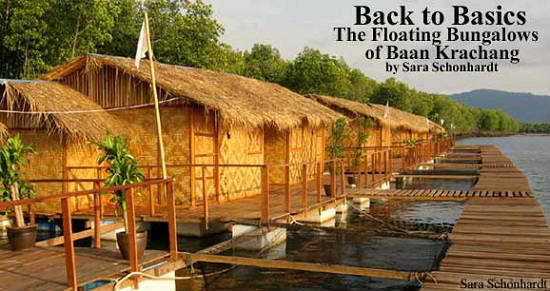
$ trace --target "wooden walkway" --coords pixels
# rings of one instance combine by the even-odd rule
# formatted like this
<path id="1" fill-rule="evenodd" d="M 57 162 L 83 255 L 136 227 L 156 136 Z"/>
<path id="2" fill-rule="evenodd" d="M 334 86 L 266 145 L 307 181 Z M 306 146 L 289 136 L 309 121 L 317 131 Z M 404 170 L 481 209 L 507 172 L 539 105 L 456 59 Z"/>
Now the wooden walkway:
<path id="1" fill-rule="evenodd" d="M 477 147 L 482 160 L 479 182 L 475 185 L 473 193 L 494 193 L 484 197 L 474 194 L 467 197 L 468 201 L 463 212 L 454 227 L 449 237 L 451 245 L 440 265 L 439 269 L 426 278 L 421 290 L 435 290 L 439 291 L 456 290 L 550 290 L 550 231 L 546 222 L 543 210 L 535 198 L 531 195 L 527 179 L 500 150 L 491 145 Z M 463 148 L 475 152 L 475 147 L 469 146 Z M 454 151 L 460 151 L 461 147 L 456 147 Z"/>
<path id="2" fill-rule="evenodd" d="M 254 195 L 248 197 L 222 203 L 210 202 L 208 219 L 209 223 L 217 223 L 238 222 L 255 224 L 259 223 L 261 216 L 262 195 Z M 325 195 L 323 188 L 320 202 L 318 199 L 314 180 L 308 184 L 307 206 L 304 202 L 301 185 L 296 185 L 291 188 L 291 213 L 297 216 L 315 208 L 319 208 L 343 199 L 343 198 L 334 199 Z M 282 187 L 274 187 L 270 192 L 270 216 L 274 221 L 287 215 L 285 200 L 285 196 Z M 204 222 L 204 208 L 200 206 L 192 208 L 177 208 L 177 222 L 182 223 L 200 223 Z M 136 209 L 138 220 L 146 222 L 165 222 L 168 220 L 165 207 L 157 207 L 155 215 L 152 216 L 148 214 L 148 208 L 143 206 L 137 206 Z M 91 210 L 84 210 L 73 213 L 73 218 L 91 218 L 93 214 Z M 105 206 L 104 215 L 108 217 L 115 217 L 115 209 L 111 206 Z M 337 192 L 340 196 L 340 183 L 337 181 Z"/>
<path id="3" fill-rule="evenodd" d="M 481 190 L 442 190 L 434 189 L 436 190 L 424 189 L 406 189 L 404 190 L 369 190 L 354 194 L 350 194 L 347 196 L 354 198 L 394 199 L 399 200 L 429 200 L 452 201 L 461 201 L 479 198 L 499 198 L 532 197 L 531 191 L 503 191 Z"/>
<path id="4" fill-rule="evenodd" d="M 0 245 L 0 290 L 66 290 L 68 287 L 63 247 L 42 248 L 38 247 L 20 252 L 14 252 L 8 249 L 8 245 Z M 99 280 L 113 280 L 117 275 L 130 269 L 128 261 L 123 259 L 117 249 L 101 249 L 81 247 L 75 249 L 77 270 L 77 278 L 80 286 Z M 166 257 L 166 251 L 147 250 L 143 259 L 145 264 L 153 263 Z"/>

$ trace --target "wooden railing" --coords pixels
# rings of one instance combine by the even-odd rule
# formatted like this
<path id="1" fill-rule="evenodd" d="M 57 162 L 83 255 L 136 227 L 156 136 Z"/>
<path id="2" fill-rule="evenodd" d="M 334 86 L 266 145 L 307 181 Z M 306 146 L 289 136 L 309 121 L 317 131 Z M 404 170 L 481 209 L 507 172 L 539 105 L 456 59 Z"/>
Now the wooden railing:
<path id="1" fill-rule="evenodd" d="M 177 258 L 177 250 L 176 215 L 175 202 L 173 188 L 173 179 L 156 179 L 141 183 L 137 183 L 129 185 L 102 188 L 98 186 L 90 190 L 63 193 L 54 195 L 0 203 L 0 210 L 16 206 L 32 205 L 52 201 L 60 201 L 61 206 L 63 237 L 63 242 L 65 254 L 65 261 L 68 285 L 73 290 L 78 290 L 77 274 L 74 245 L 75 237 L 72 230 L 72 212 L 70 200 L 83 196 L 94 195 L 94 224 L 93 229 L 94 243 L 94 247 L 99 248 L 101 244 L 100 240 L 102 215 L 100 202 L 102 193 L 112 193 L 118 190 L 125 190 L 126 194 L 128 217 L 128 223 L 127 227 L 130 271 L 135 272 L 139 272 L 141 267 L 137 254 L 136 227 L 136 217 L 135 196 L 137 188 L 157 185 L 162 188 L 165 188 L 168 205 L 169 237 L 169 253 L 171 257 Z M 83 181 L 98 183 L 95 179 Z M 138 281 L 134 279 L 134 286 L 137 288 Z M 69 182 L 72 180 L 58 180 L 61 182 Z M 78 236 L 78 240 L 84 237 Z"/>
<path id="2" fill-rule="evenodd" d="M 292 211 L 292 190 L 300 186 L 299 192 L 302 197 L 299 210 L 305 210 L 322 201 L 323 184 L 330 185 L 332 199 L 345 196 L 351 189 L 357 191 L 361 189 L 375 188 L 390 180 L 393 172 L 414 167 L 418 164 L 428 160 L 449 148 L 454 143 L 451 139 L 436 141 L 425 141 L 414 146 L 368 147 L 363 148 L 363 152 L 356 162 L 357 167 L 353 167 L 354 161 L 350 158 L 319 161 L 310 161 L 301 163 L 271 164 L 181 164 L 166 165 L 170 169 L 176 168 L 187 169 L 190 176 L 189 188 L 188 193 L 178 193 L 184 197 L 188 204 L 178 206 L 178 208 L 185 208 L 202 207 L 205 225 L 207 229 L 210 215 L 210 204 L 231 201 L 230 197 L 223 195 L 219 176 L 222 168 L 248 168 L 257 169 L 260 180 L 254 193 L 263 195 L 261 205 L 261 221 L 265 223 L 280 217 L 272 217 L 271 196 L 275 189 L 282 192 L 284 196 L 284 215 L 289 216 Z M 157 212 L 157 205 L 161 206 L 164 195 L 161 188 L 156 191 L 157 197 L 149 185 L 147 214 L 154 216 Z M 97 178 L 101 178 L 103 167 L 91 166 L 80 166 L 78 167 L 68 167 L 66 171 L 95 169 Z M 159 165 L 140 165 L 145 171 L 147 177 L 152 178 L 153 173 L 158 173 Z M 280 171 L 284 174 L 283 183 L 276 183 L 270 182 L 270 174 L 274 171 Z M 357 179 L 356 188 L 346 187 L 346 177 L 350 175 L 355 175 Z M 308 194 L 313 186 L 316 197 L 314 202 L 308 200 Z M 213 193 L 210 193 L 206 186 L 209 178 L 213 181 Z M 201 193 L 197 193 L 197 182 L 202 184 Z M 207 177 L 207 172 L 212 173 L 212 177 Z M 183 178 L 175 175 L 176 181 Z M 291 169 L 295 176 L 291 177 Z"/>

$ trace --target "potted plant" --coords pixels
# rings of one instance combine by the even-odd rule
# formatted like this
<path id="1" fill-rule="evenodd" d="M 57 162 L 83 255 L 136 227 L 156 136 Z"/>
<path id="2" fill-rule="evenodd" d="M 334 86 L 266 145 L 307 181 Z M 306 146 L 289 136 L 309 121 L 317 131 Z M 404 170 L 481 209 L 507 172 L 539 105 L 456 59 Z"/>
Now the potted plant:
<path id="1" fill-rule="evenodd" d="M 104 183 L 105 187 L 111 187 L 138 183 L 144 181 L 144 175 L 143 170 L 138 167 L 136 160 L 127 148 L 126 139 L 122 136 L 114 136 L 109 133 L 103 141 L 94 144 L 104 153 L 98 157 L 97 162 L 99 166 L 105 162 L 108 164 L 107 172 L 108 173 Z M 124 223 L 124 232 L 117 233 L 117 244 L 124 259 L 128 259 L 128 237 L 127 232 L 128 220 L 126 194 L 126 190 L 116 190 L 111 200 L 116 204 L 116 213 L 118 216 L 118 210 L 122 212 Z M 138 255 L 138 259 L 142 257 L 147 245 L 147 231 L 136 233 Z"/>
<path id="2" fill-rule="evenodd" d="M 25 157 L 26 155 L 34 152 L 33 148 L 23 143 L 19 135 L 15 135 L 17 136 L 8 138 L 0 148 L 0 179 L 3 185 L 3 189 L 1 189 L 1 195 L 2 201 L 16 201 L 21 199 L 30 198 L 35 194 L 33 186 L 20 179 L 20 167 L 26 165 L 28 161 Z M 37 229 L 36 225 L 29 225 L 25 224 L 22 207 L 19 205 L 13 207 L 15 222 L 15 226 L 8 226 L 7 231 L 8 239 L 12 249 L 16 251 L 22 250 L 28 248 L 33 247 L 36 241 L 37 233 Z"/>
<path id="3" fill-rule="evenodd" d="M 345 150 L 343 142 L 348 135 L 346 131 L 346 122 L 345 118 L 340 118 L 335 121 L 332 127 L 332 133 L 327 148 L 330 160 L 345 158 Z M 330 183 L 324 185 L 325 194 L 328 196 L 332 196 L 332 188 Z M 325 176 L 326 175 L 331 172 L 332 163 L 330 163 L 327 168 L 327 172 L 325 172 Z M 335 171 L 338 176 L 341 170 L 339 167 L 336 167 Z"/>
<path id="4" fill-rule="evenodd" d="M 414 147 L 416 145 L 417 141 L 413 138 L 409 138 L 405 139 L 403 143 L 406 145 L 404 146 L 410 147 Z"/>
<path id="5" fill-rule="evenodd" d="M 348 177 L 348 184 L 354 188 L 357 183 L 357 174 L 360 172 L 359 167 L 359 162 L 361 157 L 363 153 L 363 145 L 367 140 L 370 134 L 369 128 L 373 126 L 373 121 L 360 116 L 357 120 L 358 129 L 357 136 L 357 145 L 353 153 L 352 164 L 352 173 Z"/>

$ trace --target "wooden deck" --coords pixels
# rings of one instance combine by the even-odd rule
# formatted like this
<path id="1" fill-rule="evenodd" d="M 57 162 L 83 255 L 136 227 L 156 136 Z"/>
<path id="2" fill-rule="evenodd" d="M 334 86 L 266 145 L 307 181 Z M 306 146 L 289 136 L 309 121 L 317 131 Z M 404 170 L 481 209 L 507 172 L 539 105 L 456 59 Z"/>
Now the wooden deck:
<path id="1" fill-rule="evenodd" d="M 451 244 L 437 271 L 428 276 L 421 290 L 473 290 L 472 284 L 477 284 L 477 290 L 550 290 L 550 231 L 546 222 L 543 210 L 537 200 L 531 195 L 527 179 L 500 150 L 493 146 L 478 146 L 478 150 L 482 160 L 480 178 L 472 193 L 493 193 L 484 197 L 477 195 L 466 195 L 468 200 L 464 210 L 449 236 Z M 507 284 L 511 282 L 518 284 L 528 282 L 533 286 L 521 285 L 511 285 L 499 289 L 491 288 L 491 284 L 501 284 L 501 280 Z M 463 148 L 475 152 L 477 148 L 469 146 Z M 454 149 L 459 152 L 460 147 Z"/>
<path id="2" fill-rule="evenodd" d="M 14 252 L 8 249 L 8 245 L 0 245 L 0 290 L 66 290 L 68 287 L 63 247 L 35 248 L 19 252 Z M 102 249 L 79 247 L 75 248 L 78 282 L 81 287 L 88 283 L 100 280 L 114 280 L 114 275 L 130 270 L 129 262 L 123 259 L 117 249 Z M 147 250 L 143 259 L 146 264 L 161 260 L 166 256 L 166 251 Z"/>
<path id="3" fill-rule="evenodd" d="M 462 289 L 461 282 L 487 282 L 491 279 L 520 282 L 545 282 L 546 286 L 539 289 L 515 288 L 511 290 L 547 290 L 550 285 L 550 232 L 542 209 L 530 190 L 526 176 L 514 166 L 512 162 L 494 146 L 457 146 L 445 160 L 452 163 L 434 164 L 435 168 L 466 168 L 479 169 L 480 173 L 472 190 L 371 190 L 346 188 L 345 194 L 337 199 L 357 197 L 420 200 L 465 200 L 466 205 L 449 238 L 451 245 L 436 271 L 425 277 L 421 290 L 474 290 L 470 287 Z M 58 290 L 67 288 L 63 249 L 55 247 L 35 249 L 19 253 L 8 251 L 5 246 L 0 246 L 0 290 Z M 114 278 L 131 269 L 127 261 L 122 261 L 117 250 L 85 248 L 76 248 L 76 261 L 79 287 L 92 281 Z M 259 223 L 262 216 L 262 194 L 224 203 L 210 203 L 208 221 Z M 328 266 L 303 263 L 281 262 L 258 259 L 223 257 L 228 263 L 276 268 L 286 264 L 287 268 L 306 271 L 362 275 L 373 274 L 373 270 L 358 269 L 347 266 Z M 304 199 L 302 184 L 291 188 L 291 216 L 306 213 L 308 209 L 323 207 L 337 201 L 334 197 L 325 196 L 323 189 L 319 198 L 315 182 L 310 182 L 307 187 L 307 199 Z M 270 202 L 270 218 L 274 221 L 288 214 L 283 188 L 272 187 L 269 192 Z M 202 207 L 177 209 L 177 222 L 204 222 L 205 213 Z M 166 221 L 165 209 L 158 208 L 155 215 L 149 215 L 147 209 L 136 209 L 138 219 L 145 221 Z M 166 252 L 147 251 L 145 265 L 166 258 Z M 461 164 L 451 160 L 467 161 L 473 158 L 480 159 L 480 164 Z M 76 212 L 73 217 L 91 218 L 89 211 Z M 412 278 L 410 274 L 399 274 L 390 270 L 374 270 L 380 272 Z M 214 262 L 220 258 L 203 256 L 201 260 Z M 113 209 L 105 207 L 106 216 L 114 214 Z M 460 156 L 459 152 L 468 152 L 468 159 Z M 487 288 L 478 288 L 476 290 L 498 290 Z M 39 271 L 48 269 L 47 273 Z"/>
<path id="4" fill-rule="evenodd" d="M 254 195 L 245 198 L 219 203 L 213 201 L 209 203 L 209 223 L 215 223 L 238 222 L 255 224 L 259 223 L 261 216 L 262 195 Z M 337 191 L 339 198 L 335 199 L 325 195 L 323 189 L 321 189 L 321 198 L 319 202 L 318 199 L 315 181 L 310 181 L 308 185 L 307 205 L 304 204 L 301 185 L 296 185 L 291 188 L 291 213 L 297 216 L 301 215 L 309 209 L 323 207 L 323 206 L 344 198 L 340 196 L 341 191 L 339 182 L 337 182 Z M 270 192 L 270 217 L 275 220 L 284 216 L 287 214 L 285 200 L 285 196 L 282 187 L 274 187 Z M 200 206 L 192 208 L 177 208 L 177 222 L 198 223 L 204 222 L 204 208 Z M 147 207 L 136 207 L 137 216 L 139 220 L 147 222 L 162 222 L 167 221 L 167 216 L 163 207 L 158 207 L 154 216 L 149 215 Z M 91 210 L 77 211 L 73 215 L 74 218 L 90 218 L 93 214 Z M 108 217 L 115 217 L 115 209 L 106 205 L 104 215 Z"/>
<path id="5" fill-rule="evenodd" d="M 373 190 L 361 191 L 361 193 L 347 195 L 350 197 L 363 198 L 385 199 L 408 200 L 457 201 L 461 201 L 479 198 L 497 198 L 532 197 L 531 191 L 503 191 L 481 190 L 440 190 L 436 189 L 432 190 L 428 189 L 408 189 L 404 190 Z"/>

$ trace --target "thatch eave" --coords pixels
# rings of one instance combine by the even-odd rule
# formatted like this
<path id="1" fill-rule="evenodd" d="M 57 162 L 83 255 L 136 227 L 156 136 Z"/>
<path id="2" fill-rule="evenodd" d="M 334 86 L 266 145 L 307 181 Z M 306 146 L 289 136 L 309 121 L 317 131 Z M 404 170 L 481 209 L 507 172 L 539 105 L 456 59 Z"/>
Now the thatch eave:
<path id="1" fill-rule="evenodd" d="M 61 134 L 76 141 L 101 140 L 108 131 L 118 135 L 122 129 L 127 130 L 129 126 L 107 112 L 102 108 L 77 91 L 58 83 L 39 80 L 10 80 L 0 79 L 0 84 L 3 88 L 2 97 L 0 107 L 5 111 L 1 113 L 8 120 L 18 114 L 22 115 L 36 128 L 43 128 L 55 134 Z"/>
<path id="2" fill-rule="evenodd" d="M 373 119 L 378 122 L 378 125 L 389 126 L 393 129 L 398 129 L 400 128 L 414 131 L 422 133 L 428 132 L 433 129 L 442 130 L 442 127 L 433 122 L 428 120 L 424 117 L 409 113 L 389 106 L 389 112 L 388 117 L 383 117 L 386 110 L 385 105 L 365 103 L 361 103 L 341 98 L 328 96 L 316 95 L 307 95 L 310 99 L 315 100 L 323 105 L 328 106 L 336 110 L 340 109 L 346 111 L 351 114 L 358 114 Z"/>

